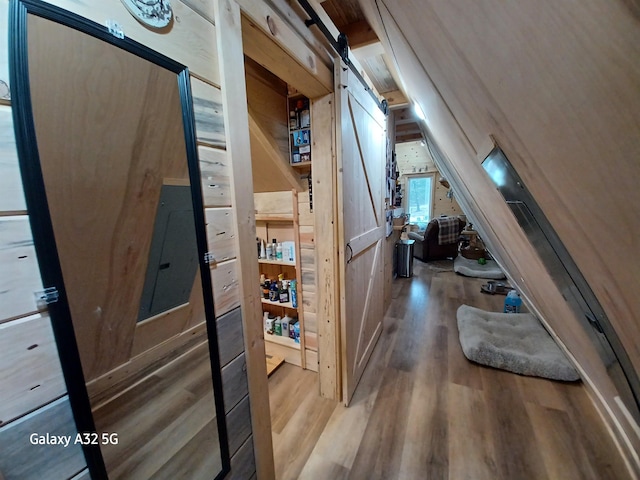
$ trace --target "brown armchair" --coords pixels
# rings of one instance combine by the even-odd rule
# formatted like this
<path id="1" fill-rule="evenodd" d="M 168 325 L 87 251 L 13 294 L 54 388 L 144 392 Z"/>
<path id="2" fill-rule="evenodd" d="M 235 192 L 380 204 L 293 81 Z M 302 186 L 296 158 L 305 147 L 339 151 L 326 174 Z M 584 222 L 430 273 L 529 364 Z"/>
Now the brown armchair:
<path id="1" fill-rule="evenodd" d="M 414 249 L 414 257 L 426 262 L 432 260 L 445 259 L 449 257 L 454 258 L 458 255 L 458 238 L 467 221 L 457 218 L 458 222 L 458 230 L 454 241 L 451 243 L 440 245 L 438 240 L 439 226 L 437 219 L 432 219 L 428 224 L 424 233 L 412 232 L 408 234 L 409 239 L 415 240 Z"/>

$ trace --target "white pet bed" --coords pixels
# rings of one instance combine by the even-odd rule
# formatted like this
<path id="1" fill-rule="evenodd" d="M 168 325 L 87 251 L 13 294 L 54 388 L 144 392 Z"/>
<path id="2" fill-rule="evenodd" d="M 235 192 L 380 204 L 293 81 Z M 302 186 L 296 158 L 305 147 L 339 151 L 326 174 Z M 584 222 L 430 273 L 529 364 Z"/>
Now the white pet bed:
<path id="1" fill-rule="evenodd" d="M 478 260 L 468 259 L 458 254 L 454 261 L 454 271 L 459 274 L 470 277 L 484 278 L 489 279 L 504 279 L 507 277 L 494 260 L 487 260 L 485 265 L 478 264 Z"/>
<path id="2" fill-rule="evenodd" d="M 529 313 L 511 314 L 489 312 L 462 304 L 457 311 L 457 319 L 460 342 L 465 355 L 468 359 L 477 363 L 523 375 L 536 376 L 554 380 L 575 381 L 580 378 L 577 372 L 552 338 L 535 316 Z"/>

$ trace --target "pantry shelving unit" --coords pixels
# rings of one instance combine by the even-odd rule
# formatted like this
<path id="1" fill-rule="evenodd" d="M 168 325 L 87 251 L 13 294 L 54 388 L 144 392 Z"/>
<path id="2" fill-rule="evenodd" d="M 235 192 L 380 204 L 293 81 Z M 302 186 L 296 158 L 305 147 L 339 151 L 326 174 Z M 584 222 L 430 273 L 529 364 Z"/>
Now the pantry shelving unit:
<path id="1" fill-rule="evenodd" d="M 310 169 L 312 156 L 311 147 L 312 140 L 311 137 L 311 125 L 309 113 L 303 117 L 300 115 L 301 108 L 310 113 L 310 100 L 305 96 L 298 94 L 294 94 L 288 96 L 288 104 L 289 112 L 295 113 L 296 125 L 289 124 L 290 165 L 295 168 L 304 171 Z"/>
<path id="2" fill-rule="evenodd" d="M 275 302 L 262 298 L 263 310 L 281 316 L 287 314 L 291 317 L 297 316 L 300 330 L 300 344 L 287 336 L 278 336 L 265 333 L 265 348 L 267 355 L 281 357 L 287 362 L 306 369 L 305 354 L 304 318 L 303 309 L 303 295 L 301 277 L 301 266 L 297 191 L 293 191 L 258 193 L 254 194 L 256 229 L 256 233 L 258 237 L 268 242 L 275 237 L 278 242 L 287 241 L 292 241 L 294 245 L 294 261 L 266 259 L 258 259 L 260 274 L 265 274 L 266 278 L 277 279 L 278 273 L 283 273 L 288 280 L 295 279 L 297 286 L 297 309 L 290 301 L 286 303 Z"/>

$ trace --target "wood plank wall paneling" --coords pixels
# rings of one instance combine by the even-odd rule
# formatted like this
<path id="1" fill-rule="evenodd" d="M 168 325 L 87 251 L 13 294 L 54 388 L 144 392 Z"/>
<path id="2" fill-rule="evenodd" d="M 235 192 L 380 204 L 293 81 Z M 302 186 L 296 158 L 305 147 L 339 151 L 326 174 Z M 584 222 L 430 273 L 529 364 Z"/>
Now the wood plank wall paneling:
<path id="1" fill-rule="evenodd" d="M 252 110 L 255 121 L 261 126 L 266 134 L 275 141 L 283 158 L 288 161 L 289 155 L 289 132 L 288 128 L 289 114 L 287 106 L 287 84 L 276 76 L 254 61 L 245 56 L 245 75 L 247 87 L 247 101 Z M 273 191 L 286 190 L 290 188 L 274 188 L 266 191 Z"/>
<path id="2" fill-rule="evenodd" d="M 256 469 L 255 458 L 253 448 L 253 438 L 251 435 L 242 445 L 232 457 L 231 460 L 231 473 L 225 478 L 228 480 L 246 480 L 255 478 L 255 473 Z"/>
<path id="3" fill-rule="evenodd" d="M 225 408 L 227 415 L 248 393 L 245 355 L 241 354 L 222 368 L 222 377 Z"/>
<path id="4" fill-rule="evenodd" d="M 401 175 L 415 173 L 435 171 L 436 167 L 432 158 L 428 151 L 426 146 L 422 146 L 420 141 L 413 141 L 409 142 L 404 142 L 396 144 L 396 157 L 398 170 Z"/>
<path id="5" fill-rule="evenodd" d="M 558 291 L 505 203 L 478 163 L 488 153 L 487 140 L 493 134 L 546 213 L 606 310 L 637 370 L 640 359 L 638 324 L 627 320 L 635 317 L 639 279 L 632 261 L 638 248 L 630 247 L 630 240 L 639 236 L 638 209 L 628 208 L 639 203 L 640 192 L 629 179 L 638 178 L 638 124 L 628 117 L 639 109 L 636 87 L 640 72 L 628 62 L 639 55 L 638 27 L 633 15 L 620 4 L 591 0 L 575 8 L 557 3 L 535 11 L 527 4 L 500 5 L 498 17 L 486 3 L 463 12 L 455 6 L 427 2 L 406 10 L 406 5 L 380 8 L 407 86 L 421 102 L 423 110 L 430 112 L 427 125 L 447 157 L 451 175 L 464 211 L 472 217 L 514 283 L 576 361 L 598 407 L 621 443 L 636 471 L 640 471 L 637 455 L 640 441 L 614 398 L 617 394 L 596 351 Z M 379 28 L 377 9 L 369 2 L 366 16 Z M 572 18 L 569 28 L 555 18 Z M 415 46 L 412 50 L 404 43 L 406 38 Z M 415 8 L 421 8 L 425 15 L 415 15 Z M 426 19 L 417 26 L 417 18 Z"/>
<path id="6" fill-rule="evenodd" d="M 221 366 L 225 366 L 242 353 L 244 348 L 243 339 L 242 312 L 240 308 L 237 308 L 217 318 L 216 325 L 218 337 L 225 340 L 219 342 L 219 354 Z"/>
<path id="7" fill-rule="evenodd" d="M 100 23 L 106 18 L 113 18 L 122 25 L 126 35 L 189 66 L 191 73 L 199 78 L 192 81 L 198 124 L 199 140 L 203 143 L 224 148 L 224 127 L 222 119 L 220 92 L 214 86 L 219 85 L 217 40 L 215 36 L 213 2 L 190 0 L 172 2 L 175 16 L 170 31 L 160 35 L 143 27 L 130 16 L 118 0 L 109 0 L 98 5 L 88 1 L 54 0 L 49 2 Z M 122 366 L 89 384 L 93 401 L 101 402 L 115 395 L 149 372 L 145 369 L 157 360 L 164 364 L 204 337 L 204 325 L 190 325 L 191 329 L 176 337 L 173 342 L 165 342 L 154 348 L 144 351 Z M 28 276 L 22 262 L 20 270 L 13 278 L 24 293 L 25 301 L 0 302 L 11 306 L 11 312 L 0 314 L 0 321 L 36 311 L 30 290 L 41 289 L 30 235 L 12 235 L 4 243 L 2 234 L 24 229 L 8 223 L 10 219 L 4 219 L 0 228 L 0 264 L 5 265 L 9 249 L 22 252 L 26 249 L 34 267 Z M 200 145 L 199 151 L 205 207 L 231 207 L 229 172 L 229 158 L 225 151 Z M 237 305 L 237 280 L 234 289 L 221 279 L 218 283 L 224 291 L 218 295 L 217 314 L 222 360 L 237 356 L 243 352 L 242 319 L 239 307 L 224 316 L 224 312 Z M 20 181 L 16 174 L 15 154 L 11 154 L 11 134 L 0 138 L 0 166 L 3 182 L 0 191 L 0 213 L 25 210 Z M 243 469 L 238 469 L 236 463 L 233 471 L 242 473 L 241 478 L 249 478 L 255 469 L 251 436 L 240 451 Z M 7 36 L 8 0 L 0 0 L 0 32 Z M 8 81 L 8 57 L 6 49 L 0 49 L 0 80 Z M 0 109 L 0 121 L 4 124 L 11 120 L 9 106 Z M 28 227 L 28 217 L 23 217 L 19 223 Z M 23 288 L 23 280 L 30 278 L 29 286 Z M 15 288 L 0 288 L 13 294 Z M 14 130 L 8 127 L 0 129 L 4 133 Z M 221 249 L 219 242 L 212 248 Z M 225 244 L 221 251 L 229 251 Z M 240 391 L 243 387 L 239 384 L 235 387 Z M 89 474 L 85 471 L 78 478 Z M 52 460 L 43 454 L 43 459 Z M 198 80 L 206 79 L 209 84 Z"/>
<path id="8" fill-rule="evenodd" d="M 249 107 L 249 137 L 251 146 L 252 172 L 252 177 L 255 178 L 254 187 L 254 191 L 259 192 L 277 190 L 302 189 L 298 176 L 289 164 L 288 157 L 283 156 L 277 145 L 264 129 L 264 128 L 254 117 L 251 107 Z"/>
<path id="9" fill-rule="evenodd" d="M 8 89 L 9 85 L 8 48 L 0 48 L 0 263 L 3 273 L 0 278 L 0 392 L 0 478 L 42 478 L 45 472 L 65 478 L 72 476 L 87 466 L 79 446 L 71 446 L 51 456 L 52 446 L 29 444 L 29 435 L 38 429 L 43 433 L 75 435 L 76 431 L 66 397 L 55 400 L 67 393 L 49 318 L 46 313 L 35 313 L 39 307 L 34 293 L 43 288 L 32 238 L 19 168 Z M 0 0 L 0 36 L 8 38 L 8 0 Z"/>
<path id="10" fill-rule="evenodd" d="M 191 83 L 196 131 L 196 137 L 198 141 L 207 145 L 221 148 L 225 148 L 225 131 L 221 93 L 219 89 L 194 77 L 191 77 Z"/>
<path id="11" fill-rule="evenodd" d="M 0 322 L 16 317 L 36 312 L 38 308 L 34 293 L 43 289 L 40 275 L 28 217 L 24 216 L 12 216 L 10 217 L 0 217 L 0 263 L 3 267 L 3 274 L 0 278 Z"/>
<path id="12" fill-rule="evenodd" d="M 407 175 L 417 173 L 427 173 L 436 172 L 434 185 L 433 206 L 433 217 L 443 215 L 461 215 L 462 211 L 454 195 L 451 199 L 446 196 L 448 189 L 439 183 L 438 181 L 441 176 L 437 169 L 426 146 L 422 146 L 418 140 L 414 142 L 407 142 L 396 144 L 396 150 L 398 167 L 400 174 L 400 182 L 403 186 L 405 194 L 404 202 L 407 200 Z"/>
<path id="13" fill-rule="evenodd" d="M 455 216 L 456 215 L 462 215 L 463 213 L 461 208 L 455 197 L 456 193 L 454 189 L 452 198 L 447 198 L 447 192 L 450 190 L 438 182 L 442 175 L 436 173 L 435 182 L 435 192 L 433 212 L 433 217 L 437 217 L 441 215 Z"/>
<path id="14" fill-rule="evenodd" d="M 215 25 L 214 14 L 213 2 L 209 0 L 183 0 L 183 3 L 214 25 Z"/>
<path id="15" fill-rule="evenodd" d="M 215 309 L 217 317 L 236 308 L 240 305 L 240 289 L 237 260 L 236 259 L 218 264 L 212 264 L 211 273 L 212 277 Z"/>
<path id="16" fill-rule="evenodd" d="M 233 456 L 251 434 L 251 419 L 249 403 L 249 397 L 245 396 L 237 405 L 230 410 L 226 417 L 227 423 L 229 447 L 230 455 Z"/>
<path id="17" fill-rule="evenodd" d="M 26 207 L 18 161 L 18 156 L 15 141 L 11 107 L 0 105 L 0 215 L 4 215 L 4 212 L 8 212 L 26 211 Z M 0 81 L 2 81 L 1 73 L 0 71 Z"/>
<path id="18" fill-rule="evenodd" d="M 6 479 L 37 480 L 44 478 L 58 479 L 69 478 L 82 470 L 86 467 L 84 456 L 80 445 L 73 442 L 77 433 L 68 398 L 65 396 L 22 418 L 0 428 L 0 472 Z M 70 436 L 71 442 L 66 448 L 62 445 L 34 445 L 30 443 L 30 436 L 34 433 L 45 435 Z"/>
<path id="19" fill-rule="evenodd" d="M 214 257 L 217 262 L 222 262 L 236 258 L 236 238 L 233 212 L 231 208 L 205 208 L 205 217 L 209 252 L 213 253 Z"/>
<path id="20" fill-rule="evenodd" d="M 301 186 L 298 173 L 290 165 L 287 95 L 287 84 L 249 58 L 245 56 L 245 65 L 247 88 L 247 101 L 249 108 L 249 120 L 253 182 L 253 192 L 267 192 L 282 191 L 294 189 L 300 190 Z"/>
<path id="21" fill-rule="evenodd" d="M 202 182 L 203 202 L 205 207 L 220 207 L 231 206 L 232 203 L 230 189 L 230 175 L 229 158 L 226 151 L 199 145 L 198 152 Z"/>
<path id="22" fill-rule="evenodd" d="M 106 19 L 113 19 L 121 25 L 125 35 L 189 67 L 190 71 L 216 85 L 220 84 L 216 34 L 214 25 L 182 2 L 178 0 L 171 2 L 174 15 L 172 25 L 160 34 L 155 30 L 146 28 L 133 17 L 119 0 L 105 0 L 97 3 L 91 0 L 46 0 L 47 2 L 78 14 L 99 24 L 103 25 Z"/>
<path id="23" fill-rule="evenodd" d="M 0 325 L 0 385 L 0 426 L 63 395 L 66 389 L 50 320 L 47 314 L 37 314 Z"/>
<path id="24" fill-rule="evenodd" d="M 315 251 L 315 216 L 311 209 L 309 192 L 307 190 L 298 194 L 299 232 L 301 259 L 301 287 L 303 303 L 304 326 L 305 368 L 318 372 L 318 360 L 317 317 L 316 274 Z"/>
<path id="25" fill-rule="evenodd" d="M 278 217 L 285 217 L 293 219 L 293 213 L 292 194 L 290 190 L 288 191 L 281 191 L 258 193 L 253 194 L 255 212 L 259 212 L 261 216 L 260 218 L 269 218 L 269 216 Z"/>

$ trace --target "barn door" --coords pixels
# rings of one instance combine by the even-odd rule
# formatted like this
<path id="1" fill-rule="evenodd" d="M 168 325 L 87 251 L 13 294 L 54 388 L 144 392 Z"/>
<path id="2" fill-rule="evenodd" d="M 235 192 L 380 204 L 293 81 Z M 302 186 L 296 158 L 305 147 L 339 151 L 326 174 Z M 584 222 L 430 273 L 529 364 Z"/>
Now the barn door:
<path id="1" fill-rule="evenodd" d="M 385 116 L 351 71 L 342 67 L 338 75 L 337 106 L 339 114 L 337 122 L 338 168 L 338 227 L 340 262 L 340 321 L 341 329 L 343 401 L 348 405 L 382 329 L 383 309 L 383 278 L 385 225 L 384 220 L 384 184 L 386 141 L 385 132 Z"/>

